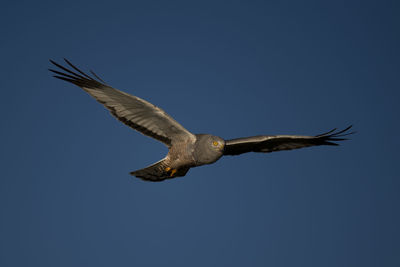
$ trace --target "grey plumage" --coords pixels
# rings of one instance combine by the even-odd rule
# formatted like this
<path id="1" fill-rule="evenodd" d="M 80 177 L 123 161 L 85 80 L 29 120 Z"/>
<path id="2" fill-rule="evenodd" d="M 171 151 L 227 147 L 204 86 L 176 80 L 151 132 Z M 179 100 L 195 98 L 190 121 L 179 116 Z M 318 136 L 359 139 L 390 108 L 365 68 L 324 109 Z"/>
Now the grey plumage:
<path id="1" fill-rule="evenodd" d="M 65 59 L 65 61 L 72 69 L 67 68 L 51 60 L 49 61 L 61 70 L 48 69 L 55 74 L 54 77 L 70 82 L 80 87 L 104 106 L 120 121 L 143 134 L 161 141 L 169 148 L 169 152 L 164 159 L 145 168 L 130 173 L 135 176 L 150 181 L 160 181 L 185 175 L 190 168 L 213 163 L 224 155 L 237 155 L 249 152 L 269 152 L 294 149 L 311 146 L 326 145 L 337 145 L 334 141 L 347 140 L 342 137 L 352 134 L 348 132 L 351 126 L 341 131 L 335 132 L 336 129 L 320 135 L 314 136 L 282 135 L 273 135 L 257 136 L 227 140 L 208 134 L 193 134 L 187 130 L 164 111 L 158 107 L 144 100 L 113 88 L 108 85 L 91 70 L 92 77 L 83 72 Z"/>

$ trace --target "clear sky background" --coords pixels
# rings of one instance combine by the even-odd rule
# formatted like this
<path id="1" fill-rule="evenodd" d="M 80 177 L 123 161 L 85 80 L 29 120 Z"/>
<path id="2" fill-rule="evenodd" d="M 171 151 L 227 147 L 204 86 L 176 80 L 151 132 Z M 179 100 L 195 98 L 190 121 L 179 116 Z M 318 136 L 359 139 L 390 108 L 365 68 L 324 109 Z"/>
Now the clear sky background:
<path id="1" fill-rule="evenodd" d="M 0 266 L 195 266 L 400 266 L 400 254 L 399 91 L 400 6 L 398 1 L 116 1 L 5 1 L 0 9 L 1 37 L 0 85 L 2 97 L 0 207 Z M 112 86 L 145 99 L 162 108 L 193 133 L 212 133 L 227 139 L 262 134 L 318 134 L 335 127 L 343 128 L 352 123 L 358 133 L 339 147 L 320 147 L 267 154 L 252 154 L 222 158 L 216 164 L 192 169 L 186 177 L 159 183 L 144 182 L 129 175 L 130 171 L 142 168 L 164 157 L 167 150 L 161 143 L 140 134 L 117 121 L 100 105 L 79 88 L 50 76 L 48 58 L 61 62 L 64 56 L 84 70 L 92 69 Z"/>

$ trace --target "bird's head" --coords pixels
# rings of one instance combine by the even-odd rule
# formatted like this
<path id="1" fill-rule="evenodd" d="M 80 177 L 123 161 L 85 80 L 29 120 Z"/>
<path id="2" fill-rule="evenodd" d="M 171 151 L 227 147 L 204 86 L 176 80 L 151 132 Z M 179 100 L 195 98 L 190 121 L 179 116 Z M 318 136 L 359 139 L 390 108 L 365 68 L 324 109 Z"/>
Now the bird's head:
<path id="1" fill-rule="evenodd" d="M 222 138 L 215 136 L 211 136 L 210 141 L 211 147 L 215 150 L 219 151 L 223 151 L 224 150 L 225 142 Z"/>
<path id="2" fill-rule="evenodd" d="M 195 145 L 194 151 L 194 155 L 197 165 L 211 164 L 219 159 L 223 154 L 225 143 L 224 139 L 220 138 L 221 137 L 205 134 L 196 134 L 197 139 Z"/>

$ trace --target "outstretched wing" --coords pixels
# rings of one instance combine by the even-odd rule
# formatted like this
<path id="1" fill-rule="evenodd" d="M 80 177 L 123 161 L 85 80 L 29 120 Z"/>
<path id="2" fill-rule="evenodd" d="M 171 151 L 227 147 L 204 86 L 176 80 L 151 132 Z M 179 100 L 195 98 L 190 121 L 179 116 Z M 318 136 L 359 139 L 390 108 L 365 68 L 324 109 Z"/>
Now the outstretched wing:
<path id="1" fill-rule="evenodd" d="M 170 148 L 173 141 L 190 138 L 194 140 L 195 136 L 188 131 L 164 111 L 156 106 L 144 100 L 113 88 L 108 85 L 93 72 L 91 72 L 94 77 L 89 76 L 70 63 L 67 59 L 63 60 L 73 69 L 69 69 L 51 60 L 49 61 L 63 71 L 48 69 L 56 74 L 54 77 L 70 82 L 80 87 L 102 104 L 120 121 L 143 134 L 154 138 L 164 143 Z"/>
<path id="2" fill-rule="evenodd" d="M 284 150 L 289 150 L 312 146 L 327 145 L 339 145 L 333 141 L 337 141 L 348 140 L 342 137 L 355 133 L 347 131 L 353 126 L 350 126 L 343 130 L 335 132 L 336 128 L 326 133 L 315 136 L 284 135 L 258 136 L 234 139 L 225 141 L 224 155 L 237 155 L 249 152 L 261 152 L 265 153 Z"/>

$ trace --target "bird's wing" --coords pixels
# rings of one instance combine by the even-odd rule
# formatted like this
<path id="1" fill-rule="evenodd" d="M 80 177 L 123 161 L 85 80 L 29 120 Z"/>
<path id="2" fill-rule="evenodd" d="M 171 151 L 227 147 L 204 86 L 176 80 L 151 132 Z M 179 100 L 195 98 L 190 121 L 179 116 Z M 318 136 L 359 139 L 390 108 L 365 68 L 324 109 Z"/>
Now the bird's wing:
<path id="1" fill-rule="evenodd" d="M 69 69 L 51 60 L 49 61 L 61 70 L 48 69 L 56 74 L 54 77 L 70 82 L 80 87 L 102 104 L 120 121 L 143 134 L 150 136 L 164 143 L 170 147 L 174 141 L 189 138 L 194 140 L 195 136 L 187 130 L 164 111 L 156 106 L 144 100 L 113 88 L 100 79 L 95 73 L 91 71 L 93 77 L 86 74 L 70 63 L 68 60 L 64 59 L 72 69 Z"/>
<path id="2" fill-rule="evenodd" d="M 237 155 L 249 152 L 261 152 L 265 153 L 284 150 L 289 150 L 312 146 L 327 145 L 339 145 L 333 141 L 341 141 L 346 139 L 342 137 L 355 133 L 347 131 L 353 126 L 350 126 L 343 130 L 335 132 L 336 128 L 326 133 L 315 136 L 284 135 L 273 135 L 257 136 L 227 140 L 225 142 L 224 155 Z"/>

